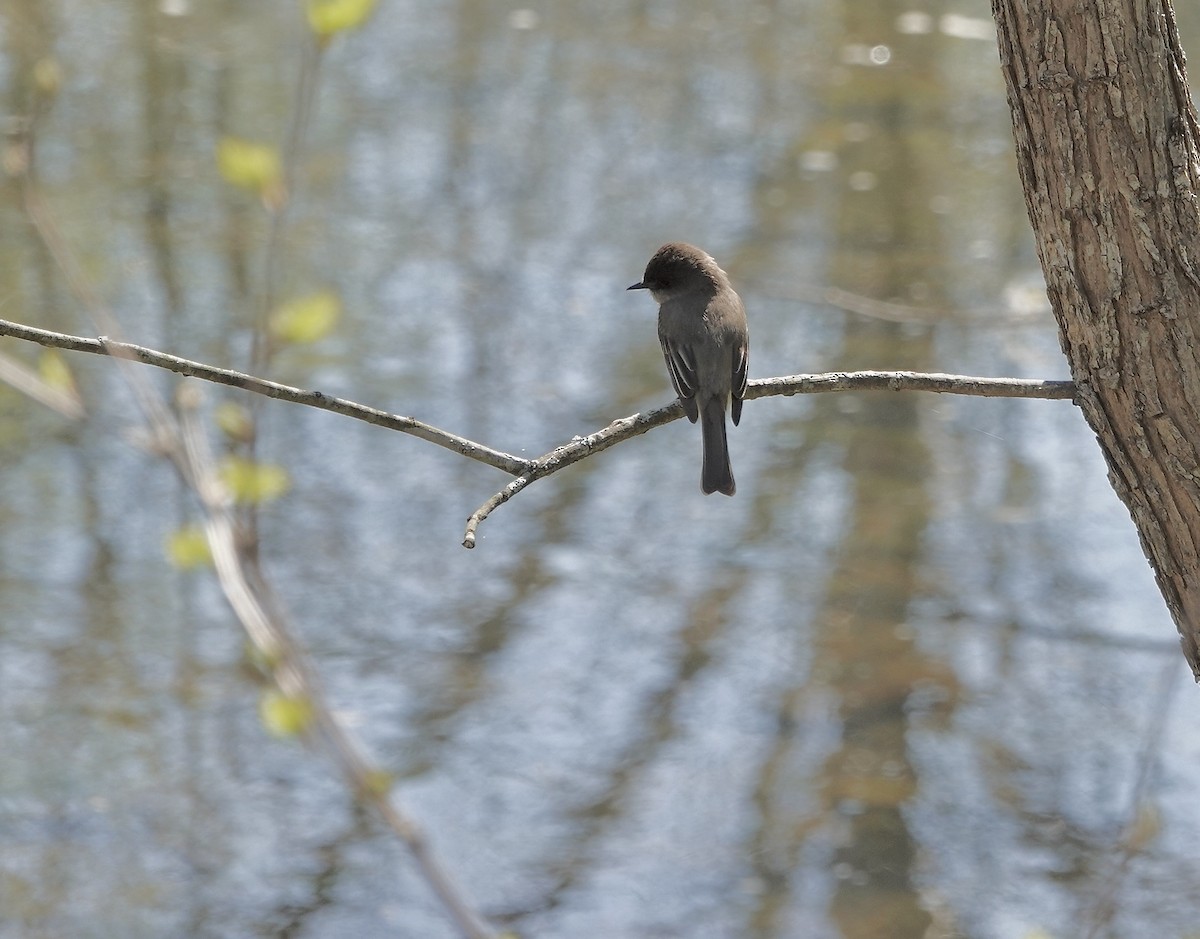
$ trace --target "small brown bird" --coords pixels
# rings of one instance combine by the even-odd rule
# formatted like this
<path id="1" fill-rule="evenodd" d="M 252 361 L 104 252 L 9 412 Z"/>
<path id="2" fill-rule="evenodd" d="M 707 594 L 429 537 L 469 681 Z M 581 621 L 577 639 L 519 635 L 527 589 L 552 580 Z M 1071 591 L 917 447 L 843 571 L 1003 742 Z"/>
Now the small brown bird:
<path id="1" fill-rule="evenodd" d="M 703 462 L 701 486 L 704 493 L 720 492 L 732 497 L 736 487 L 729 460 L 724 413 L 728 402 L 734 424 L 738 425 L 747 384 L 748 330 L 743 303 L 714 259 L 705 252 L 689 244 L 671 243 L 662 246 L 651 259 L 641 282 L 631 285 L 627 290 L 646 289 L 659 304 L 658 334 L 672 383 L 690 422 L 700 420 L 703 440 Z"/>

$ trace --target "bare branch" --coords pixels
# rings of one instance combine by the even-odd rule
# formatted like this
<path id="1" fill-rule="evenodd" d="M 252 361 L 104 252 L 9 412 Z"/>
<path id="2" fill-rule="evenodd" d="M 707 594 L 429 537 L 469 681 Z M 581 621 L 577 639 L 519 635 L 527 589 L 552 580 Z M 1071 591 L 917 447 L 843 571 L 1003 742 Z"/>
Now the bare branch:
<path id="1" fill-rule="evenodd" d="M 468 519 L 462 544 L 469 549 L 475 547 L 477 526 L 497 508 L 533 482 L 617 444 L 683 416 L 679 402 L 614 421 L 600 431 L 574 440 L 531 461 L 494 449 L 411 418 L 393 414 L 320 392 L 296 388 L 227 369 L 222 369 L 129 343 L 67 335 L 0 320 L 0 334 L 62 349 L 108 355 L 131 360 L 286 401 L 325 410 L 413 435 L 518 477 L 486 501 Z M 745 398 L 854 391 L 921 391 L 975 396 L 1075 400 L 1076 388 L 1072 381 L 981 377 L 902 371 L 861 371 L 786 376 L 750 381 Z"/>
<path id="2" fill-rule="evenodd" d="M 476 528 L 496 508 L 506 502 L 531 483 L 624 441 L 645 433 L 654 428 L 682 417 L 684 413 L 682 406 L 677 400 L 671 404 L 643 414 L 636 414 L 615 421 L 600 431 L 585 437 L 576 437 L 568 444 L 557 448 L 532 461 L 528 469 L 518 478 L 494 495 L 470 516 L 464 534 L 463 546 L 470 549 L 476 546 Z"/>
<path id="3" fill-rule="evenodd" d="M 748 383 L 746 399 L 771 396 L 852 391 L 922 391 L 981 396 L 1075 400 L 1074 382 L 1004 378 L 992 378 L 898 371 L 861 371 L 857 372 L 799 375 L 754 380 Z M 495 510 L 531 483 L 596 453 L 683 416 L 682 406 L 675 402 L 668 406 L 615 421 L 602 430 L 586 437 L 576 437 L 571 442 L 535 459 L 519 478 L 491 497 L 468 518 L 462 545 L 469 549 L 476 546 L 478 525 Z"/>
<path id="4" fill-rule="evenodd" d="M 297 388 L 228 369 L 219 368 L 130 343 L 68 335 L 0 319 L 0 334 L 55 348 L 115 356 L 274 398 L 328 411 L 409 434 L 517 476 L 539 478 L 601 450 L 682 416 L 682 410 L 675 404 L 619 420 L 594 435 L 577 439 L 533 461 L 494 449 L 412 418 L 401 416 L 316 391 Z M 750 399 L 779 395 L 880 390 L 949 393 L 962 395 L 1074 400 L 1076 389 L 1072 381 L 979 377 L 900 371 L 860 371 L 787 376 L 750 381 L 745 396 Z M 497 494 L 499 504 L 508 499 Z"/>
<path id="5" fill-rule="evenodd" d="M 859 371 L 789 376 L 751 381 L 746 392 L 746 398 L 828 392 L 885 390 L 892 391 L 922 391 L 977 396 L 1075 400 L 1076 388 L 1072 381 L 961 376 L 937 373 L 918 373 L 906 371 Z"/>
<path id="6" fill-rule="evenodd" d="M 393 414 L 315 391 L 299 389 L 232 370 L 224 369 L 185 359 L 134 344 L 114 341 L 105 337 L 95 339 L 52 332 L 0 319 L 0 334 L 33 342 L 46 346 L 80 352 L 103 354 L 148 364 L 187 376 L 199 378 L 267 396 L 332 412 L 412 435 L 514 475 L 526 471 L 531 461 L 493 449 L 412 418 Z"/>
<path id="7" fill-rule="evenodd" d="M 313 720 L 305 729 L 307 740 L 325 744 L 362 803 L 372 806 L 407 847 L 419 871 L 465 939 L 495 939 L 496 935 L 437 859 L 419 825 L 405 813 L 391 793 L 391 778 L 371 762 L 362 746 L 334 714 L 301 647 L 295 641 L 280 606 L 256 565 L 248 564 L 248 545 L 240 544 L 233 501 L 221 481 L 195 416 L 199 396 L 187 388 L 180 398 L 181 423 L 139 369 L 129 366 L 124 372 L 149 422 L 158 453 L 167 458 L 205 509 L 206 533 L 221 589 L 262 659 L 262 665 L 283 695 L 307 705 Z M 178 358 L 127 343 L 76 337 L 0 321 L 0 333 L 57 348 L 111 355 L 123 364 L 141 362 L 286 400 L 298 394 L 302 403 L 342 413 L 346 404 L 352 416 L 411 433 L 462 453 L 454 436 L 414 420 L 365 409 L 357 405 Z M 26 212 L 78 299 L 95 321 L 117 327 L 56 225 L 35 184 L 32 164 L 24 179 Z M 469 455 L 505 469 L 525 462 L 500 453 L 501 463 L 479 456 L 480 446 L 464 440 Z M 32 154 L 32 129 L 26 143 Z"/>
<path id="8" fill-rule="evenodd" d="M 199 497 L 206 511 L 206 534 L 221 587 L 279 689 L 291 699 L 307 703 L 314 721 L 307 734 L 322 737 L 361 801 L 373 806 L 390 829 L 405 843 L 423 877 L 442 902 L 463 936 L 469 939 L 494 939 L 496 933 L 465 899 L 461 891 L 430 848 L 423 829 L 390 795 L 391 781 L 383 771 L 372 763 L 362 746 L 331 708 L 316 674 L 293 635 L 266 583 L 249 573 L 239 546 L 231 500 L 219 479 L 213 459 L 194 415 L 199 395 L 182 395 L 182 448 L 168 454 Z"/>

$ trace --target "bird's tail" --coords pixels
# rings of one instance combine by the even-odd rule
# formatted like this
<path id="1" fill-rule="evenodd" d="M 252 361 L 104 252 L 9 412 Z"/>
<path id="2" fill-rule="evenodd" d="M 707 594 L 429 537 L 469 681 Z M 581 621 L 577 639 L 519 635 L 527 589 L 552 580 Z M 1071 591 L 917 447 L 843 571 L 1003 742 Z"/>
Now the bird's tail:
<path id="1" fill-rule="evenodd" d="M 703 441 L 702 489 L 705 494 L 720 492 L 729 496 L 734 495 L 736 488 L 729 459 L 727 443 L 724 402 L 718 398 L 710 398 L 701 409 L 701 426 Z"/>

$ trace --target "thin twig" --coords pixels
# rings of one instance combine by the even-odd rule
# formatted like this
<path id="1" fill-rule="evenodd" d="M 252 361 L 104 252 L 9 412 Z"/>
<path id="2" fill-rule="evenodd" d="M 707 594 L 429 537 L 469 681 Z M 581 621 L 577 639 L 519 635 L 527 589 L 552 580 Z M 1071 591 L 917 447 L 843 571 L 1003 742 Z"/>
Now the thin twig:
<path id="1" fill-rule="evenodd" d="M 256 319 L 251 341 L 249 372 L 257 374 L 266 374 L 279 345 L 271 335 L 270 318 L 277 304 L 283 261 L 283 251 L 286 217 L 296 195 L 296 179 L 307 128 L 312 118 L 316 99 L 317 73 L 326 45 L 310 33 L 301 48 L 300 70 L 287 133 L 281 152 L 282 166 L 278 198 L 263 200 L 268 213 L 268 227 L 263 259 L 263 278 Z M 239 518 L 247 531 L 251 545 L 258 544 L 259 513 L 257 505 L 247 504 L 239 507 Z M 243 455 L 252 461 L 256 459 L 258 444 L 258 407 L 251 405 L 250 437 L 240 443 Z"/>
<path id="2" fill-rule="evenodd" d="M 538 477 L 531 475 L 522 476 L 511 482 L 481 505 L 468 519 L 464 533 L 463 546 L 469 549 L 474 548 L 476 543 L 476 530 L 479 524 L 490 515 L 493 510 L 509 500 Z"/>
<path id="3" fill-rule="evenodd" d="M 644 414 L 639 413 L 614 421 L 602 430 L 587 436 L 574 438 L 570 443 L 555 449 L 532 461 L 519 477 L 491 497 L 470 516 L 464 533 L 463 546 L 469 549 L 475 547 L 477 526 L 496 508 L 506 502 L 531 483 L 624 441 L 643 434 L 657 427 L 682 417 L 684 413 L 681 403 L 677 401 Z"/>
<path id="4" fill-rule="evenodd" d="M 425 881 L 441 901 L 451 919 L 466 939 L 496 939 L 496 933 L 473 908 L 433 853 L 420 826 L 401 809 L 383 781 L 388 775 L 371 763 L 361 745 L 336 718 L 305 655 L 263 579 L 248 568 L 230 496 L 219 479 L 209 448 L 194 416 L 199 396 L 185 391 L 180 401 L 185 420 L 181 423 L 142 372 L 130 363 L 143 362 L 284 399 L 295 392 L 312 398 L 304 403 L 338 412 L 338 400 L 207 366 L 107 338 L 87 339 L 0 321 L 0 333 L 57 348 L 107 354 L 131 366 L 123 369 L 150 424 L 156 451 L 167 458 L 185 483 L 198 497 L 206 513 L 206 535 L 222 590 L 281 693 L 306 704 L 312 716 L 309 739 L 323 742 L 360 800 L 376 809 L 386 825 L 403 841 Z M 24 180 L 26 213 L 66 279 L 73 294 L 95 322 L 114 329 L 116 323 L 61 234 L 38 188 L 32 164 Z M 378 412 L 372 423 L 389 424 L 455 450 L 450 435 L 409 419 Z M 368 420 L 360 406 L 350 405 L 360 419 Z M 32 128 L 29 133 L 29 153 L 33 153 Z"/>
<path id="5" fill-rule="evenodd" d="M 1072 381 L 961 376 L 941 373 L 919 373 L 908 371 L 859 371 L 790 376 L 756 380 L 749 383 L 746 398 L 780 395 L 850 391 L 921 391 L 976 396 L 1075 400 L 1076 388 Z"/>
<path id="6" fill-rule="evenodd" d="M 483 503 L 468 519 L 462 544 L 469 549 L 476 545 L 478 525 L 495 510 L 533 482 L 617 444 L 683 416 L 679 402 L 614 421 L 600 431 L 574 440 L 532 460 L 517 457 L 411 418 L 393 414 L 320 392 L 291 387 L 228 369 L 219 368 L 128 343 L 66 335 L 0 319 L 0 333 L 51 347 L 120 357 L 286 401 L 325 410 L 412 435 L 514 475 L 516 479 Z M 786 376 L 750 381 L 745 398 L 854 391 L 921 391 L 974 396 L 1074 400 L 1078 391 L 1072 381 L 982 377 L 903 371 L 861 371 Z"/>
<path id="7" fill-rule="evenodd" d="M 988 378 L 902 371 L 861 371 L 778 377 L 749 381 L 745 397 L 751 399 L 770 396 L 857 391 L 922 391 L 977 396 L 1074 400 L 1076 390 L 1073 382 L 1006 378 Z M 615 421 L 599 432 L 585 437 L 577 437 L 569 443 L 533 460 L 518 479 L 488 499 L 468 519 L 462 544 L 469 549 L 476 546 L 478 525 L 494 511 L 531 483 L 603 450 L 683 416 L 682 405 L 674 402 L 668 406 Z"/>
<path id="8" fill-rule="evenodd" d="M 172 454 L 204 506 L 206 514 L 206 534 L 222 589 L 264 662 L 268 664 L 273 681 L 285 696 L 308 705 L 314 721 L 309 734 L 322 737 L 359 799 L 373 806 L 387 825 L 405 844 L 424 878 L 466 939 L 494 939 L 495 933 L 467 901 L 430 848 L 427 837 L 417 822 L 402 810 L 383 783 L 387 774 L 371 762 L 360 743 L 337 717 L 327 699 L 318 678 L 281 615 L 278 602 L 271 602 L 247 571 L 239 544 L 231 500 L 221 483 L 205 437 L 195 416 L 198 395 L 183 395 L 181 409 L 183 413 L 182 451 Z"/>
<path id="9" fill-rule="evenodd" d="M 237 372 L 174 356 L 134 344 L 114 341 L 105 337 L 96 339 L 57 333 L 0 319 L 0 334 L 66 350 L 114 356 L 151 365 L 184 375 L 203 379 L 278 399 L 336 413 L 369 423 L 412 435 L 514 475 L 524 472 L 532 461 L 496 450 L 409 417 L 400 416 L 316 391 L 300 389 Z"/>
<path id="10" fill-rule="evenodd" d="M 282 166 L 281 175 L 282 194 L 278 201 L 268 204 L 268 227 L 263 262 L 263 285 L 251 347 L 250 369 L 254 372 L 266 371 L 273 352 L 269 321 L 278 299 L 284 230 L 289 209 L 295 199 L 296 179 L 308 126 L 312 120 L 316 94 L 318 72 L 326 45 L 310 35 L 302 46 L 299 77 L 296 85 L 286 137 L 281 149 Z"/>
<path id="11" fill-rule="evenodd" d="M 618 420 L 603 429 L 532 460 L 502 452 L 412 418 L 397 415 L 317 391 L 297 388 L 228 369 L 220 368 L 130 343 L 68 335 L 0 319 L 0 334 L 55 348 L 119 357 L 273 398 L 337 413 L 362 421 L 413 435 L 518 477 L 541 478 L 579 460 L 683 416 L 678 403 Z M 858 371 L 786 376 L 750 381 L 746 398 L 854 391 L 920 391 L 976 396 L 1073 400 L 1077 391 L 1072 381 L 980 377 L 904 371 Z M 515 493 L 497 494 L 496 506 Z M 475 524 L 490 512 L 490 507 Z"/>

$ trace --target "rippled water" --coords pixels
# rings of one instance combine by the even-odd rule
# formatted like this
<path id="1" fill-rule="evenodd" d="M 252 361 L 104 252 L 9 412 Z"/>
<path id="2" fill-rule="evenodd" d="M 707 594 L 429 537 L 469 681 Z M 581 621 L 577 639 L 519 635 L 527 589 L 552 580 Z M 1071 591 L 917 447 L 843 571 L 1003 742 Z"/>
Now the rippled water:
<path id="1" fill-rule="evenodd" d="M 697 428 L 678 421 L 534 484 L 483 523 L 475 551 L 460 547 L 466 517 L 509 478 L 422 441 L 284 403 L 262 404 L 260 455 L 287 467 L 293 488 L 262 511 L 262 561 L 339 713 L 399 781 L 395 796 L 425 827 L 452 874 L 491 922 L 525 936 L 710 937 L 1186 936 L 1196 927 L 1199 749 L 1186 717 L 1194 693 L 1170 621 L 1090 433 L 1070 403 L 876 393 L 754 399 L 731 434 L 737 498 L 701 497 Z M 401 413 L 530 457 L 670 398 L 648 297 L 625 293 L 662 240 L 693 240 L 722 261 L 750 310 L 752 377 L 866 368 L 1065 378 L 1026 223 L 986 3 L 928 12 L 898 3 L 563 3 L 538 8 L 383 1 L 365 29 L 333 41 L 315 73 L 316 96 L 277 250 L 275 294 L 336 290 L 345 312 L 330 338 L 274 356 L 270 377 Z M 165 465 L 127 442 L 141 417 L 113 362 L 68 356 L 90 414 L 74 423 L 0 385 L 0 936 L 450 936 L 455 932 L 400 844 L 355 803 L 325 759 L 263 729 L 242 636 L 210 573 L 174 571 L 162 545 L 197 509 Z M 248 367 L 251 328 L 267 287 L 270 224 L 258 201 L 222 182 L 213 153 L 222 134 L 279 143 L 294 111 L 306 27 L 294 4 L 9 2 L 0 7 L 0 85 L 13 134 L 30 108 L 39 60 L 57 62 L 62 87 L 38 124 L 38 171 L 57 225 L 128 339 L 215 364 Z M 0 317 L 81 334 L 96 334 L 24 215 L 17 178 L 8 178 L 0 208 Z M 6 339 L 0 353 L 32 362 L 33 350 Z M 208 403 L 246 396 L 207 386 Z"/>

